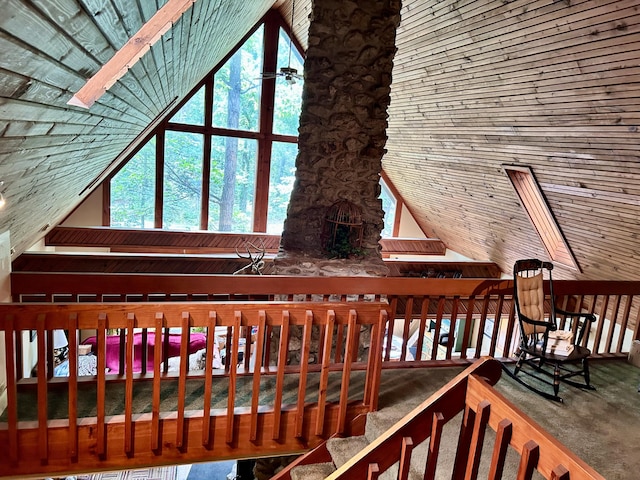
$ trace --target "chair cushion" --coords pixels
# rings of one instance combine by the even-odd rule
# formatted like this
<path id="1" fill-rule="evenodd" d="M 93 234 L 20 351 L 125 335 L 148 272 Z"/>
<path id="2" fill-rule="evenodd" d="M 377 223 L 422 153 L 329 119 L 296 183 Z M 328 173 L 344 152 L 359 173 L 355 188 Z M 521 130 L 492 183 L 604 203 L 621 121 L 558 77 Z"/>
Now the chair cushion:
<path id="1" fill-rule="evenodd" d="M 517 282 L 517 288 L 519 305 L 521 313 L 532 320 L 539 321 L 544 321 L 544 300 L 543 277 L 541 273 L 531 277 L 518 277 Z M 535 326 L 524 323 L 525 332 L 527 335 L 535 332 Z M 539 326 L 538 331 L 542 330 Z"/>

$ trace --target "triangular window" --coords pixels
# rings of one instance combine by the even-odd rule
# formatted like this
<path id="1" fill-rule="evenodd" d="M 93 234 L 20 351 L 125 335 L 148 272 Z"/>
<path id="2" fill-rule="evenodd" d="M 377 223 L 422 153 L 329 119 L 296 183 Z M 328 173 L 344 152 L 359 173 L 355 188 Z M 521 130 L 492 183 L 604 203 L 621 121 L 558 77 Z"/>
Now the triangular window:
<path id="1" fill-rule="evenodd" d="M 265 19 L 222 64 L 208 74 L 154 132 L 151 137 L 109 180 L 109 224 L 122 227 L 245 232 L 249 231 L 281 233 L 293 181 L 297 148 L 297 131 L 301 106 L 302 79 L 297 77 L 295 85 L 287 82 L 279 75 L 263 75 L 263 65 L 273 65 L 274 69 L 290 64 L 302 73 L 302 57 L 285 32 L 285 25 L 277 12 L 272 11 Z M 144 193 L 144 200 L 134 200 Z"/>

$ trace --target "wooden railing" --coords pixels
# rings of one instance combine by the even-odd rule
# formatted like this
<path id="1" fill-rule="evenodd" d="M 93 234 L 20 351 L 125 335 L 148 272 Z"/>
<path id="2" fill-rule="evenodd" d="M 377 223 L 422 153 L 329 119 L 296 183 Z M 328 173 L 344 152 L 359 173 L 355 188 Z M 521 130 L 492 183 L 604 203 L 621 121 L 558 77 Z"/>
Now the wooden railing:
<path id="1" fill-rule="evenodd" d="M 511 478 L 530 478 L 535 469 L 545 479 L 604 480 L 598 473 L 549 434 L 492 387 L 500 377 L 501 367 L 495 360 L 484 358 L 463 372 L 434 394 L 327 478 L 328 480 L 351 479 L 376 479 L 394 464 L 398 463 L 398 480 L 407 480 L 414 448 L 424 441 L 429 440 L 428 455 L 423 465 L 411 465 L 424 473 L 424 479 L 434 479 L 443 440 L 443 427 L 460 412 L 465 411 L 457 442 L 457 449 L 450 479 L 477 478 L 482 454 L 491 455 L 487 478 L 503 478 L 502 474 L 510 468 Z M 485 431 L 488 426 L 497 433 L 493 452 L 483 451 Z M 506 455 L 509 446 L 520 455 L 519 462 L 510 465 Z M 284 472 L 276 479 L 283 480 L 290 477 Z M 439 479 L 444 475 L 439 472 Z"/>
<path id="2" fill-rule="evenodd" d="M 503 359 L 510 358 L 517 345 L 518 328 L 512 299 L 513 285 L 511 280 L 402 278 L 249 276 L 204 275 L 74 274 L 14 272 L 12 276 L 12 291 L 16 302 L 194 301 L 259 299 L 318 300 L 354 300 L 387 298 L 390 303 L 390 314 L 384 356 L 384 368 L 411 365 L 427 366 L 434 362 L 465 363 L 485 355 Z M 632 341 L 640 338 L 638 317 L 640 310 L 640 282 L 598 281 L 569 281 L 555 280 L 554 287 L 557 303 L 565 310 L 595 313 L 598 319 L 584 340 L 596 357 L 624 356 L 628 353 Z"/>
<path id="3" fill-rule="evenodd" d="M 5 417 L 0 422 L 0 452 L 0 477 L 40 473 L 93 471 L 162 463 L 202 461 L 213 458 L 234 458 L 256 455 L 256 447 L 272 454 L 288 454 L 314 446 L 331 434 L 347 431 L 348 424 L 356 415 L 376 409 L 381 366 L 383 329 L 387 319 L 387 302 L 351 302 L 116 303 L 110 304 L 0 304 L 0 329 L 4 334 L 8 405 Z M 17 347 L 24 332 L 34 332 L 39 352 L 35 378 L 19 378 L 23 358 Z M 96 372 L 90 376 L 78 376 L 79 339 L 88 332 L 95 335 Z M 54 377 L 53 331 L 65 330 L 69 344 L 67 377 Z M 205 341 L 203 361 L 196 371 L 190 370 L 189 344 L 195 330 L 202 330 Z M 170 331 L 180 331 L 178 372 L 167 371 L 167 340 Z M 289 364 L 289 336 L 293 329 L 301 330 L 302 346 L 299 361 Z M 225 368 L 214 369 L 216 333 L 221 333 L 226 339 Z M 123 339 L 118 348 L 119 367 L 109 371 L 109 332 Z M 108 401 L 118 387 L 122 399 L 120 409 Z M 222 404 L 217 406 L 212 395 L 222 394 Z M 52 410 L 62 410 L 61 418 L 52 418 Z M 174 398 L 168 407 L 167 387 Z M 83 413 L 85 405 L 93 406 L 88 415 Z M 135 335 L 143 335 L 141 346 L 136 339 Z M 145 408 L 135 406 L 143 399 Z M 363 370 L 358 378 L 354 369 Z"/>
<path id="4" fill-rule="evenodd" d="M 508 361 L 516 343 L 517 329 L 512 300 L 513 282 L 501 280 L 255 276 L 62 274 L 14 273 L 11 286 L 16 299 L 25 303 L 0 305 L 0 325 L 4 332 L 9 405 L 4 426 L 0 426 L 0 443 L 10 447 L 0 452 L 0 465 L 7 465 L 5 474 L 21 475 L 36 451 L 40 460 L 40 473 L 120 468 L 135 465 L 199 461 L 204 459 L 255 456 L 257 451 L 273 454 L 307 450 L 323 438 L 317 435 L 319 418 L 324 418 L 323 435 L 348 428 L 346 419 L 376 408 L 376 391 L 380 368 L 467 365 L 486 354 Z M 586 340 L 596 357 L 626 356 L 632 340 L 640 339 L 637 322 L 640 282 L 588 282 L 556 281 L 554 287 L 558 302 L 566 310 L 594 312 L 598 318 Z M 153 346 L 160 349 L 146 373 L 129 370 L 134 353 L 130 335 L 146 335 L 169 327 L 183 331 L 205 329 L 208 346 L 216 326 L 229 329 L 226 346 L 228 363 L 239 367 L 209 371 L 211 347 L 207 349 L 205 367 L 200 373 L 186 372 L 187 349 L 181 344 L 179 373 L 165 372 L 162 341 Z M 244 406 L 234 403 L 233 391 L 246 376 L 253 387 L 268 377 L 279 383 L 297 374 L 354 373 L 361 369 L 366 377 L 357 406 L 346 402 L 348 381 L 324 390 L 339 395 L 335 403 L 325 405 L 320 395 L 306 404 L 299 395 L 291 405 L 274 400 L 268 405 L 253 402 Z M 70 342 L 70 372 L 76 372 L 77 340 L 88 330 L 96 331 L 98 364 L 95 378 L 89 379 L 72 374 L 64 381 L 51 376 L 53 330 L 67 330 Z M 170 413 L 158 409 L 158 387 L 173 379 L 182 386 L 194 378 L 201 382 L 204 392 L 222 381 L 229 392 L 221 411 L 194 411 L 179 403 Z M 152 386 L 148 397 L 154 400 L 149 410 L 140 413 L 130 408 L 111 417 L 101 399 L 111 384 L 124 384 L 126 399 L 145 381 Z M 331 308 L 335 313 L 332 353 L 320 349 L 317 364 L 309 364 L 305 344 L 310 327 L 326 332 L 319 344 L 326 346 Z M 123 335 L 118 373 L 104 372 L 103 350 L 108 329 Z M 302 331 L 300 355 L 291 361 L 291 343 L 279 341 L 267 350 L 268 328 L 285 329 Z M 17 409 L 19 392 L 31 390 L 37 395 L 35 419 L 22 421 Z M 54 421 L 47 416 L 47 406 L 61 385 L 68 398 L 68 414 Z M 84 384 L 91 385 L 96 411 L 88 421 L 75 410 Z M 356 355 L 359 331 L 352 326 L 370 325 L 372 337 L 367 358 Z M 33 378 L 21 364 L 34 343 L 38 349 L 37 369 Z M 242 362 L 237 361 L 241 337 L 248 350 Z M 248 304 L 250 300 L 267 301 L 262 308 Z M 248 387 L 254 399 L 261 394 Z M 250 358 L 261 358 L 263 363 L 252 363 Z M 28 304 L 36 300 L 47 304 Z"/>

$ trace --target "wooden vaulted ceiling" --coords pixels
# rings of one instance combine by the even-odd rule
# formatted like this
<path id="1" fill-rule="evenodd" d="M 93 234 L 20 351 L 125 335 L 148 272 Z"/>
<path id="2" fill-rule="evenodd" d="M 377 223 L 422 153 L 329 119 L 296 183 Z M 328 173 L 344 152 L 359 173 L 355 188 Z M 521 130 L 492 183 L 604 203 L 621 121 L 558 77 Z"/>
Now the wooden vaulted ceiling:
<path id="1" fill-rule="evenodd" d="M 454 250 L 476 260 L 496 262 L 506 273 L 517 258 L 548 257 L 504 171 L 503 165 L 530 167 L 582 272 L 558 266 L 556 278 L 632 280 L 640 269 L 640 129 L 640 8 L 635 0 L 404 0 L 394 67 L 385 170 L 422 228 Z M 0 22 L 0 180 L 8 205 L 0 214 L 0 233 L 9 229 L 15 257 L 44 235 L 87 195 L 97 179 L 166 110 L 185 95 L 205 73 L 212 69 L 274 4 L 273 0 L 197 0 L 152 49 L 89 110 L 67 106 L 68 99 L 164 4 L 164 0 L 56 0 L 6 0 Z M 293 31 L 306 47 L 311 0 L 296 0 Z M 291 0 L 278 0 L 275 5 L 287 20 L 291 15 Z"/>

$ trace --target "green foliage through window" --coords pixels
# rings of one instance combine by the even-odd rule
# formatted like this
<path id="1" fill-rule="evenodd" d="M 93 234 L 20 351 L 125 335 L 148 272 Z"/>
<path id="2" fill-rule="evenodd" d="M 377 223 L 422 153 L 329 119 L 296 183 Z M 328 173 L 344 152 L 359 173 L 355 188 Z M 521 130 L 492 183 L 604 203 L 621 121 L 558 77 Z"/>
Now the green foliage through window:
<path id="1" fill-rule="evenodd" d="M 273 79 L 261 79 L 265 53 L 264 40 L 265 31 L 277 32 L 277 52 L 272 52 L 271 64 L 277 63 L 277 70 L 288 65 L 303 73 L 302 55 L 294 48 L 289 50 L 292 44 L 284 29 L 266 29 L 261 25 L 226 63 L 203 79 L 179 110 L 157 128 L 154 135 L 110 181 L 110 225 L 131 228 L 161 228 L 179 230 L 205 230 L 231 232 L 250 232 L 257 228 L 272 234 L 281 234 L 294 181 L 298 127 L 301 108 L 302 80 L 298 79 L 293 85 L 281 76 L 276 77 L 272 123 L 261 118 L 261 100 L 262 83 Z M 391 236 L 396 202 L 383 183 L 381 196 L 386 214 L 384 236 Z M 269 178 L 256 179 L 259 158 L 270 161 L 269 168 L 260 168 L 261 175 L 269 174 Z M 156 195 L 156 171 L 161 171 L 163 192 Z M 207 116 L 205 98 L 213 98 L 212 112 Z M 156 224 L 155 208 L 162 209 L 161 224 Z M 256 185 L 268 185 L 268 192 L 256 192 Z M 156 148 L 157 139 L 164 139 L 164 148 Z M 263 125 L 272 125 L 272 131 L 259 131 Z M 266 212 L 266 218 L 254 218 L 257 212 Z"/>
<path id="2" fill-rule="evenodd" d="M 112 180 L 110 185 L 111 193 L 111 225 L 116 227 L 135 228 L 153 228 L 155 211 L 155 160 L 156 140 L 153 136 L 117 174 Z"/>

